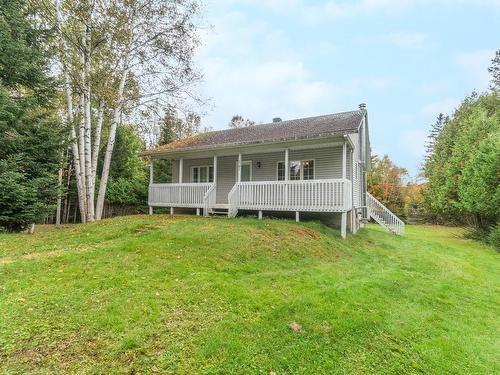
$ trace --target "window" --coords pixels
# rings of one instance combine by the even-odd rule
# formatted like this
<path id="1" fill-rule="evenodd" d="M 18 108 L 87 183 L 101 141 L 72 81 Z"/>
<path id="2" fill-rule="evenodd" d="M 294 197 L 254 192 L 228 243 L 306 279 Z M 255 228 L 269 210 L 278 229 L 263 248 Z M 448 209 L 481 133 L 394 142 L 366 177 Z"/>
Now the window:
<path id="1" fill-rule="evenodd" d="M 278 181 L 282 181 L 285 180 L 285 173 L 284 162 L 278 162 L 277 173 L 277 179 Z"/>
<path id="2" fill-rule="evenodd" d="M 308 160 L 306 161 L 302 161 L 302 170 L 303 175 L 302 179 L 306 180 L 310 180 L 314 179 L 314 160 Z"/>
<path id="3" fill-rule="evenodd" d="M 314 179 L 314 160 L 306 160 L 302 161 L 290 161 L 290 165 L 289 180 L 310 180 Z M 278 162 L 277 169 L 277 180 L 281 181 L 285 180 L 285 175 L 284 162 Z"/>
<path id="4" fill-rule="evenodd" d="M 200 183 L 213 182 L 214 177 L 213 174 L 213 166 L 197 166 L 191 168 L 191 181 L 195 183 Z"/>
<path id="5" fill-rule="evenodd" d="M 290 161 L 290 166 L 289 179 L 292 180 L 300 180 L 301 178 L 301 161 Z"/>

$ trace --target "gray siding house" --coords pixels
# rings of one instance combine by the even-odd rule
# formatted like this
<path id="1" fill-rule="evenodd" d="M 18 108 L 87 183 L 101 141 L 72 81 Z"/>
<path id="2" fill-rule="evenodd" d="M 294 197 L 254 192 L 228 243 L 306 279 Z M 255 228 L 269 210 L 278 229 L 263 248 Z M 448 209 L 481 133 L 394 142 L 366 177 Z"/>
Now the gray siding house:
<path id="1" fill-rule="evenodd" d="M 154 207 L 169 207 L 172 215 L 175 209 L 190 209 L 198 215 L 202 212 L 206 216 L 221 213 L 230 217 L 243 213 L 256 213 L 260 219 L 265 214 L 282 215 L 293 214 L 298 222 L 300 215 L 315 216 L 341 228 L 343 238 L 348 230 L 354 234 L 368 219 L 372 218 L 391 232 L 397 234 L 404 234 L 404 223 L 366 192 L 366 173 L 370 167 L 371 154 L 367 112 L 364 105 L 360 105 L 359 110 L 285 121 L 276 119 L 271 123 L 241 128 L 207 132 L 147 150 L 142 154 L 152 159 L 169 159 L 172 163 L 172 182 L 154 182 L 151 163 L 148 203 L 152 215 Z"/>

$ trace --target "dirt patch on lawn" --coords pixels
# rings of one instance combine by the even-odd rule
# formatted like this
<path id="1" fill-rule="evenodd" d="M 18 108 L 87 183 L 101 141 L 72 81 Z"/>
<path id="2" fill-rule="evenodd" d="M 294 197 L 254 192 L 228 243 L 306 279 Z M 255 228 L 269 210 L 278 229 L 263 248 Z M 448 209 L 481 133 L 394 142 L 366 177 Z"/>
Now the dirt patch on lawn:
<path id="1" fill-rule="evenodd" d="M 294 234 L 298 235 L 311 239 L 316 240 L 320 239 L 320 237 L 317 232 L 308 228 L 298 226 L 296 227 L 291 228 L 291 230 Z"/>
<path id="2" fill-rule="evenodd" d="M 0 265 L 10 264 L 16 261 L 29 260 L 34 260 L 57 256 L 70 253 L 80 253 L 89 251 L 94 249 L 94 247 L 80 247 L 78 248 L 69 250 L 65 249 L 59 249 L 40 252 L 35 252 L 21 255 L 17 256 L 9 256 L 0 258 Z"/>
<path id="3" fill-rule="evenodd" d="M 48 360 L 57 361 L 59 370 L 65 372 L 75 368 L 77 363 L 84 357 L 91 358 L 98 358 L 97 354 L 98 348 L 97 342 L 91 338 L 85 338 L 81 337 L 74 332 L 66 337 L 60 338 L 53 342 L 32 346 L 28 345 L 4 357 L 6 362 L 23 363 L 28 369 L 38 370 L 52 367 Z"/>

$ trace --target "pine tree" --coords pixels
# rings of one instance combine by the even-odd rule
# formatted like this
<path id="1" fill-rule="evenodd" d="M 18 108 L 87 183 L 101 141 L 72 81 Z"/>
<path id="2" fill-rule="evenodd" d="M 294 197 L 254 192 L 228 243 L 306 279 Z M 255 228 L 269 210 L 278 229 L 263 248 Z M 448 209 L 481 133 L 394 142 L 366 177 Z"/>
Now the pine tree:
<path id="1" fill-rule="evenodd" d="M 496 51 L 495 57 L 492 60 L 492 64 L 488 69 L 488 71 L 491 75 L 491 79 L 490 88 L 493 90 L 500 90 L 500 50 Z"/>
<path id="2" fill-rule="evenodd" d="M 435 146 L 437 139 L 446 123 L 449 121 L 449 117 L 441 113 L 437 117 L 436 122 L 432 126 L 428 136 L 427 137 L 428 139 L 425 145 L 426 154 L 425 159 L 426 164 L 431 160 L 434 153 Z"/>
<path id="3" fill-rule="evenodd" d="M 54 104 L 55 83 L 48 77 L 48 62 L 50 57 L 46 49 L 46 41 L 50 33 L 36 25 L 29 6 L 24 0 L 14 1 L 0 0 L 0 45 L 2 49 L 0 57 L 0 228 L 11 231 L 20 231 L 35 222 L 41 221 L 52 212 L 58 196 L 57 185 L 57 174 L 60 164 L 61 151 L 63 147 L 62 137 L 63 131 L 57 120 Z"/>

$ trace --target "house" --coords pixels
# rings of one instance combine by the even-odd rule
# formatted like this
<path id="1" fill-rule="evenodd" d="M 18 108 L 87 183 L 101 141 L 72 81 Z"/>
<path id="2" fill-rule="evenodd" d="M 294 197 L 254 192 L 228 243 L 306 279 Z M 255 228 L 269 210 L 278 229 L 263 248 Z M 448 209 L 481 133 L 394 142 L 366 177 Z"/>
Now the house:
<path id="1" fill-rule="evenodd" d="M 370 142 L 366 107 L 363 103 L 358 110 L 327 115 L 284 121 L 276 117 L 271 123 L 241 128 L 207 132 L 144 151 L 143 155 L 153 159 L 169 159 L 172 163 L 172 183 L 152 183 L 153 169 L 151 162 L 148 202 L 151 214 L 154 207 L 169 207 L 172 215 L 175 209 L 189 209 L 199 215 L 202 210 L 204 215 L 223 214 L 233 217 L 240 213 L 256 213 L 260 220 L 264 213 L 295 215 L 297 222 L 301 215 L 315 215 L 340 228 L 343 238 L 348 230 L 355 233 L 370 216 L 394 234 L 403 234 L 405 224 L 368 193 L 366 186 L 366 173 L 370 167 Z"/>

